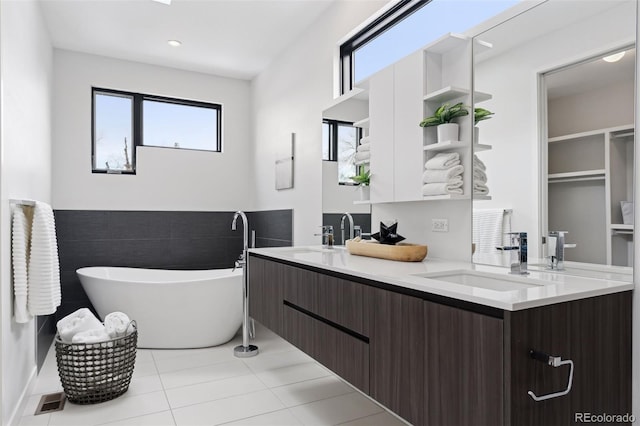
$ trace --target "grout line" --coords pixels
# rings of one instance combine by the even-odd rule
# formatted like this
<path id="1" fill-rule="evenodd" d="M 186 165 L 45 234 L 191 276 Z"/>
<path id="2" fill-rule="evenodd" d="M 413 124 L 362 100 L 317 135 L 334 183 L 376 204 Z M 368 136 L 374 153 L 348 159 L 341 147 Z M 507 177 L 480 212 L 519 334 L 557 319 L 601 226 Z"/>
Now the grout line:
<path id="1" fill-rule="evenodd" d="M 171 411 L 175 410 L 179 410 L 184 408 L 191 407 L 199 405 L 206 404 L 213 402 L 231 399 L 232 398 L 236 398 L 242 396 L 254 394 L 259 392 L 263 392 L 269 389 L 257 389 L 259 390 L 254 390 L 233 395 L 226 396 L 210 400 L 193 403 L 178 407 L 173 408 L 170 406 Z M 209 382 L 204 382 L 207 383 Z"/>

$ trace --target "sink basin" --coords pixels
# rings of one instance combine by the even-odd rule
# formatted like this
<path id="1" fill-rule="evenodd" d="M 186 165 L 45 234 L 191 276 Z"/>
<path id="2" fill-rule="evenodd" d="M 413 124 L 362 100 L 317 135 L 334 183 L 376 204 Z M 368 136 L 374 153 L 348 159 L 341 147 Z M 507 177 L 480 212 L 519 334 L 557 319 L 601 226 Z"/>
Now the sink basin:
<path id="1" fill-rule="evenodd" d="M 526 277 L 495 274 L 475 271 L 468 271 L 450 271 L 439 273 L 431 273 L 417 274 L 413 275 L 436 280 L 450 282 L 456 284 L 487 289 L 497 291 L 511 291 L 543 286 L 543 282 L 534 280 Z"/>
<path id="2" fill-rule="evenodd" d="M 287 253 L 295 254 L 314 253 L 320 253 L 318 252 L 327 253 L 331 253 L 340 251 L 346 249 L 342 246 L 335 246 L 331 249 L 327 249 L 320 247 L 304 247 L 306 246 L 298 247 L 288 247 L 279 249 L 280 252 Z"/>

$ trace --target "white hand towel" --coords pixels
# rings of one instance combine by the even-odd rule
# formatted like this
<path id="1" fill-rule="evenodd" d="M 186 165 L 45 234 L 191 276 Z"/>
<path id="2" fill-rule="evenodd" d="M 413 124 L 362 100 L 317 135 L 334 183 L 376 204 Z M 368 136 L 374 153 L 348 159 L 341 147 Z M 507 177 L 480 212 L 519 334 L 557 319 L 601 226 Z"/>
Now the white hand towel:
<path id="1" fill-rule="evenodd" d="M 464 171 L 464 167 L 462 165 L 458 165 L 447 169 L 436 170 L 430 169 L 426 169 L 423 174 L 422 179 L 423 183 L 432 183 L 447 182 L 452 183 L 451 180 L 461 180 L 461 176 Z"/>
<path id="2" fill-rule="evenodd" d="M 129 329 L 129 326 L 131 321 L 129 317 L 125 314 L 121 312 L 113 312 L 105 316 L 104 327 L 109 336 L 113 338 L 123 337 L 133 331 L 133 328 Z"/>
<path id="3" fill-rule="evenodd" d="M 482 170 L 482 171 L 486 171 L 486 166 L 474 153 L 473 162 L 474 169 L 476 168 Z"/>
<path id="4" fill-rule="evenodd" d="M 357 147 L 357 151 L 360 152 L 370 151 L 370 144 L 368 143 L 363 143 L 365 144 L 361 144 Z"/>
<path id="5" fill-rule="evenodd" d="M 104 326 L 100 328 L 97 328 L 84 331 L 78 333 L 74 335 L 72 339 L 72 343 L 97 343 L 109 341 L 111 338 L 106 331 Z"/>
<path id="6" fill-rule="evenodd" d="M 489 189 L 487 185 L 485 183 L 475 182 L 474 183 L 474 188 L 473 190 L 474 194 L 481 195 L 486 195 L 489 193 Z"/>
<path id="7" fill-rule="evenodd" d="M 444 195 L 453 194 L 463 194 L 462 181 L 452 183 L 430 183 L 423 185 L 422 190 L 423 195 L 426 196 Z"/>
<path id="8" fill-rule="evenodd" d="M 104 328 L 102 324 L 88 308 L 81 308 L 66 316 L 57 322 L 57 330 L 61 340 L 66 343 L 71 343 L 74 336 L 78 333 L 94 329 Z"/>
<path id="9" fill-rule="evenodd" d="M 440 153 L 428 160 L 425 164 L 425 169 L 432 169 L 436 170 L 441 169 L 446 169 L 460 164 L 460 160 L 459 153 L 452 152 L 450 153 Z"/>
<path id="10" fill-rule="evenodd" d="M 23 323 L 30 321 L 33 317 L 29 314 L 27 306 L 28 294 L 28 276 L 27 271 L 29 242 L 30 236 L 30 221 L 26 214 L 22 206 L 14 206 L 13 210 L 12 227 L 12 256 L 13 276 L 14 298 L 14 313 L 16 322 Z"/>
<path id="11" fill-rule="evenodd" d="M 487 176 L 485 172 L 479 169 L 474 168 L 473 176 L 474 182 L 482 183 L 486 183 L 487 181 Z"/>
<path id="12" fill-rule="evenodd" d="M 28 267 L 28 299 L 27 304 L 30 315 L 45 315 L 54 313 L 61 302 L 60 277 L 59 264 L 54 216 L 51 206 L 42 202 L 36 202 L 33 221 L 31 238 L 30 257 Z"/>
<path id="13" fill-rule="evenodd" d="M 354 157 L 356 161 L 362 161 L 370 159 L 370 151 L 364 151 L 362 152 L 356 152 Z"/>

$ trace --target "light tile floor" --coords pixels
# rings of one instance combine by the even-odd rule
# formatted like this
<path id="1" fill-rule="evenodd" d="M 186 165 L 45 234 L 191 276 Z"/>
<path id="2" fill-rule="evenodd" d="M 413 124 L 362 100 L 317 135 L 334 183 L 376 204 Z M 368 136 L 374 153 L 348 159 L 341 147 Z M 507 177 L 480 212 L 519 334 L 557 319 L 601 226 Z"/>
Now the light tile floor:
<path id="1" fill-rule="evenodd" d="M 81 425 L 142 425 L 154 426 L 177 425 L 303 425 L 398 426 L 406 424 L 302 352 L 267 329 L 257 324 L 256 338 L 252 343 L 259 346 L 261 352 L 257 357 L 241 359 L 233 356 L 233 347 L 241 343 L 239 335 L 227 344 L 211 348 L 184 350 L 138 350 L 135 369 L 129 389 L 125 394 L 111 401 L 87 406 L 66 403 L 63 411 L 33 416 L 34 412 L 42 394 L 62 391 L 57 371 L 54 347 L 50 350 L 19 424 L 23 426 L 34 425 L 62 426 Z"/>

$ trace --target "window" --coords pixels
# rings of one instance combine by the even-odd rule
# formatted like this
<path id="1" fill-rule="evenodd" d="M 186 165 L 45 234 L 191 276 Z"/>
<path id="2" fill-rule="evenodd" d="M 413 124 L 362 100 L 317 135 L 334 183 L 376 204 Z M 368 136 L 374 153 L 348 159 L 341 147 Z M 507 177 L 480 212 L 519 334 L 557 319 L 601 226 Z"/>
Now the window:
<path id="1" fill-rule="evenodd" d="M 334 120 L 326 119 L 323 122 L 323 129 L 322 136 L 323 140 L 322 159 L 328 161 L 338 161 L 338 183 L 342 185 L 352 185 L 356 184 L 349 178 L 358 174 L 358 166 L 356 166 L 354 157 L 358 143 L 361 137 L 361 129 L 354 127 L 351 123 Z"/>
<path id="2" fill-rule="evenodd" d="M 463 33 L 495 15 L 520 2 L 521 0 L 402 0 L 346 42 L 340 47 L 341 67 L 341 94 L 349 91 L 355 83 L 368 77 L 377 71 L 393 63 L 444 35 L 450 32 Z"/>
<path id="3" fill-rule="evenodd" d="M 215 104 L 103 89 L 93 88 L 92 171 L 98 173 L 135 173 L 135 155 L 137 146 L 148 146 L 221 152 L 221 105 Z"/>

